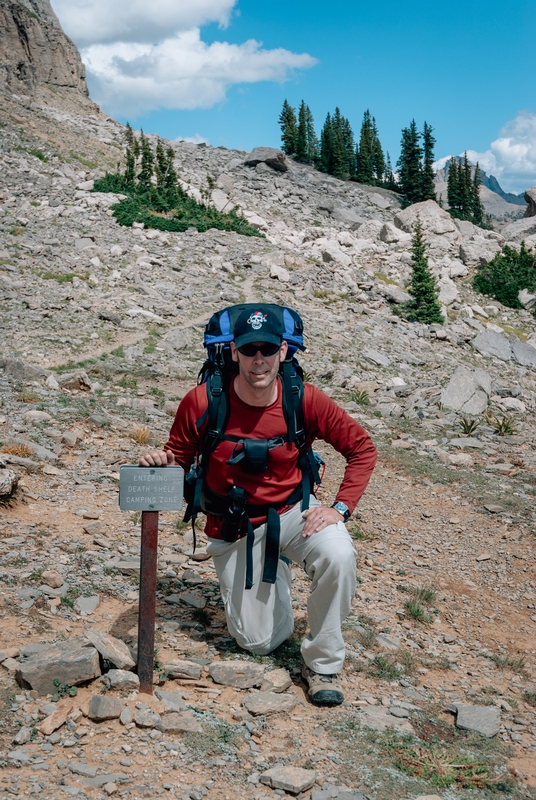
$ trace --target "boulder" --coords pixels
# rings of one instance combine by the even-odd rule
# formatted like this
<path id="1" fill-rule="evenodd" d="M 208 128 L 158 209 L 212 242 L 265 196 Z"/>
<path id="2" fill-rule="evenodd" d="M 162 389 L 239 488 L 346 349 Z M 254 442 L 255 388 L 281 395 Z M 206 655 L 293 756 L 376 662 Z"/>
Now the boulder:
<path id="1" fill-rule="evenodd" d="M 359 238 L 362 239 L 378 240 L 380 238 L 381 232 L 385 224 L 378 220 L 370 220 L 360 225 L 358 229 Z"/>
<path id="2" fill-rule="evenodd" d="M 440 279 L 438 283 L 439 293 L 438 298 L 440 303 L 448 306 L 449 305 L 457 300 L 459 295 L 457 287 L 448 275 L 444 274 Z"/>
<path id="3" fill-rule="evenodd" d="M 130 670 L 135 666 L 135 662 L 132 657 L 129 649 L 124 642 L 103 631 L 93 630 L 89 630 L 85 632 L 85 636 L 105 659 L 121 670 L 126 669 Z"/>
<path id="4" fill-rule="evenodd" d="M 500 731 L 500 713 L 498 708 L 490 707 L 475 706 L 464 704 L 457 704 L 456 728 L 477 732 L 489 738 L 494 737 Z"/>
<path id="5" fill-rule="evenodd" d="M 529 343 L 516 338 L 511 343 L 513 357 L 516 362 L 522 366 L 536 367 L 536 347 Z"/>
<path id="6" fill-rule="evenodd" d="M 521 289 L 518 294 L 518 299 L 521 304 L 524 308 L 529 309 L 533 306 L 536 301 L 536 294 L 532 294 L 526 289 Z"/>
<path id="7" fill-rule="evenodd" d="M 100 722 L 105 720 L 114 719 L 119 719 L 125 704 L 120 699 L 101 695 L 94 695 L 90 698 L 88 713 L 88 718 L 92 720 Z"/>
<path id="8" fill-rule="evenodd" d="M 479 369 L 472 371 L 462 366 L 455 371 L 448 384 L 443 390 L 441 396 L 441 403 L 445 408 L 471 415 L 480 415 L 487 409 L 488 398 L 491 394 L 491 378 L 485 370 Z"/>
<path id="9" fill-rule="evenodd" d="M 49 374 L 47 371 L 35 365 L 24 362 L 19 360 L 0 357 L 0 369 L 3 369 L 8 376 L 13 379 L 13 381 L 26 384 L 31 381 L 45 381 Z"/>
<path id="10" fill-rule="evenodd" d="M 260 782 L 271 787 L 273 789 L 279 789 L 291 794 L 297 795 L 312 787 L 316 779 L 316 772 L 293 766 L 274 766 L 260 775 Z"/>
<path id="11" fill-rule="evenodd" d="M 133 672 L 121 669 L 110 669 L 104 677 L 105 682 L 113 689 L 127 692 L 139 689 L 139 677 Z"/>
<path id="12" fill-rule="evenodd" d="M 502 230 L 502 234 L 507 242 L 517 244 L 531 236 L 536 235 L 536 216 L 529 217 L 526 217 L 511 223 Z"/>
<path id="13" fill-rule="evenodd" d="M 264 666 L 257 663 L 236 661 L 221 661 L 210 664 L 208 668 L 209 674 L 215 683 L 231 686 L 240 689 L 245 689 L 260 685 L 262 683 L 264 674 Z"/>
<path id="14" fill-rule="evenodd" d="M 483 240 L 478 241 L 474 239 L 469 242 L 464 242 L 460 244 L 459 253 L 461 259 L 465 265 L 469 267 L 487 264 L 502 249 L 496 240 Z"/>
<path id="15" fill-rule="evenodd" d="M 91 391 L 92 388 L 91 383 L 87 374 L 83 369 L 72 373 L 65 373 L 57 377 L 60 387 L 70 391 L 74 390 L 83 391 Z"/>
<path id="16" fill-rule="evenodd" d="M 0 496 L 7 497 L 11 496 L 15 491 L 18 485 L 20 478 L 20 476 L 11 469 L 6 466 L 4 460 L 0 459 Z"/>
<path id="17" fill-rule="evenodd" d="M 48 646 L 31 656 L 19 665 L 14 677 L 21 687 L 29 686 L 41 695 L 48 694 L 53 694 L 56 690 L 55 680 L 59 680 L 62 685 L 75 686 L 91 680 L 101 675 L 98 651 L 92 646 L 87 646 L 86 640 L 72 638 Z"/>
<path id="18" fill-rule="evenodd" d="M 255 167 L 262 162 L 266 164 L 274 170 L 280 172 L 286 172 L 289 168 L 289 163 L 287 157 L 281 150 L 267 147 L 256 147 L 246 157 L 244 162 L 245 166 Z"/>
<path id="19" fill-rule="evenodd" d="M 488 329 L 478 334 L 471 342 L 472 347 L 483 355 L 498 358 L 504 361 L 508 361 L 512 359 L 512 347 L 509 341 L 504 334 Z"/>
<path id="20" fill-rule="evenodd" d="M 357 211 L 340 206 L 332 207 L 331 215 L 333 219 L 342 223 L 347 224 L 353 229 L 360 226 L 364 221 Z"/>
<path id="21" fill-rule="evenodd" d="M 297 700 L 296 696 L 292 694 L 280 693 L 269 691 L 262 691 L 258 692 L 253 692 L 247 695 L 243 702 L 244 706 L 248 712 L 255 716 L 276 713 L 288 712 L 292 710 L 296 704 Z"/>
<path id="22" fill-rule="evenodd" d="M 385 222 L 381 228 L 379 237 L 384 243 L 391 244 L 402 242 L 407 242 L 411 240 L 411 235 L 404 232 L 390 223 Z"/>
<path id="23" fill-rule="evenodd" d="M 525 191 L 524 198 L 527 202 L 528 206 L 525 213 L 525 218 L 536 217 L 536 186 L 533 186 Z"/>
<path id="24" fill-rule="evenodd" d="M 382 292 L 388 301 L 397 304 L 403 304 L 409 302 L 411 299 L 411 295 L 396 286 L 388 285 L 386 289 Z"/>
<path id="25" fill-rule="evenodd" d="M 394 222 L 395 226 L 405 232 L 412 234 L 414 230 L 417 218 L 420 218 L 424 233 L 439 235 L 451 234 L 453 239 L 458 239 L 460 235 L 449 213 L 443 209 L 433 200 L 426 201 L 414 204 L 400 211 L 395 215 Z"/>
<path id="26" fill-rule="evenodd" d="M 191 344 L 191 329 L 176 328 L 172 328 L 163 336 L 161 342 L 166 350 L 180 350 L 187 349 Z"/>

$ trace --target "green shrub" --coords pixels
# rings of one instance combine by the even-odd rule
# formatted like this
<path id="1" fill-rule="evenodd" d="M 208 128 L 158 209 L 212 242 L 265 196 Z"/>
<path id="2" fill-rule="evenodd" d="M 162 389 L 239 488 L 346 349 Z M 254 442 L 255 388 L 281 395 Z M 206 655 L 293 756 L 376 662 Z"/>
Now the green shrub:
<path id="1" fill-rule="evenodd" d="M 112 192 L 127 195 L 125 199 L 111 207 L 119 225 L 130 226 L 135 222 L 142 223 L 147 227 L 172 232 L 183 232 L 192 227 L 202 232 L 212 228 L 237 232 L 243 235 L 263 237 L 261 233 L 233 210 L 228 213 L 224 213 L 209 205 L 210 185 L 205 193 L 207 202 L 203 204 L 190 197 L 181 186 L 174 168 L 174 152 L 171 147 L 165 152 L 160 139 L 154 152 L 142 131 L 139 140 L 127 124 L 126 138 L 127 142 L 124 173 L 107 173 L 103 178 L 95 180 L 93 192 Z"/>
<path id="2" fill-rule="evenodd" d="M 521 308 L 522 306 L 518 298 L 519 291 L 525 289 L 533 293 L 536 289 L 536 255 L 530 253 L 522 241 L 519 252 L 506 244 L 502 252 L 496 254 L 492 260 L 478 269 L 473 282 L 474 288 L 481 293 L 489 296 L 511 308 Z"/>

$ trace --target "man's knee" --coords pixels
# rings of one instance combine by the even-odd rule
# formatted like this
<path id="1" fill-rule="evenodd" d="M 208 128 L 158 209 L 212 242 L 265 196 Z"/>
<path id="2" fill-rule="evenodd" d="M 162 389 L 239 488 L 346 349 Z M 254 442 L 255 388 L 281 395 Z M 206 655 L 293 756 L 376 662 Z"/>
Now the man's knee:
<path id="1" fill-rule="evenodd" d="M 338 523 L 331 535 L 319 537 L 314 541 L 316 536 L 311 537 L 312 548 L 308 553 L 305 560 L 305 566 L 306 570 L 310 567 L 320 568 L 341 573 L 355 573 L 356 565 L 356 553 L 351 539 L 343 525 Z"/>

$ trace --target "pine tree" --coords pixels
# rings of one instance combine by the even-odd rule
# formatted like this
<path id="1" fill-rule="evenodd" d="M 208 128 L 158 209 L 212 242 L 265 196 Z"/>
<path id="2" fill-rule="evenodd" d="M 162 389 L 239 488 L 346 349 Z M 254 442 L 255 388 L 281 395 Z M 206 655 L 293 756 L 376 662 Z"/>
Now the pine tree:
<path id="1" fill-rule="evenodd" d="M 125 165 L 124 179 L 126 184 L 126 189 L 135 189 L 135 183 L 136 162 L 139 152 L 139 144 L 129 123 L 127 121 L 125 136 L 126 142 Z"/>
<path id="2" fill-rule="evenodd" d="M 161 139 L 158 137 L 156 148 L 156 158 L 155 169 L 157 190 L 160 195 L 164 195 L 165 193 L 166 182 L 168 166 L 168 162 L 164 148 Z"/>
<path id="3" fill-rule="evenodd" d="M 319 153 L 319 144 L 314 125 L 314 119 L 309 106 L 306 106 L 306 120 L 307 142 L 307 163 L 313 164 L 317 160 Z"/>
<path id="4" fill-rule="evenodd" d="M 283 151 L 290 157 L 294 157 L 296 153 L 297 143 L 298 129 L 295 110 L 289 104 L 285 99 L 279 119 L 282 134 L 281 136 L 283 145 L 282 146 Z"/>
<path id="5" fill-rule="evenodd" d="M 435 278 L 429 268 L 421 220 L 417 217 L 412 240 L 412 273 L 411 282 L 408 288 L 409 293 L 413 298 L 404 306 L 403 310 L 409 320 L 416 321 L 426 324 L 443 323 L 443 318 L 440 305 L 437 299 L 438 295 Z"/>
<path id="6" fill-rule="evenodd" d="M 140 136 L 141 164 L 140 172 L 138 175 L 138 184 L 137 189 L 140 194 L 150 193 L 152 188 L 152 179 L 155 158 L 149 142 L 142 129 Z"/>
<path id="7" fill-rule="evenodd" d="M 299 110 L 298 117 L 298 123 L 296 141 L 295 159 L 303 163 L 306 163 L 308 158 L 307 127 L 307 115 L 305 102 L 302 100 Z"/>
<path id="8" fill-rule="evenodd" d="M 393 172 L 392 167 L 390 156 L 387 151 L 386 158 L 386 162 L 384 176 L 384 184 L 385 188 L 395 191 L 399 189 Z"/>
<path id="9" fill-rule="evenodd" d="M 462 201 L 459 174 L 459 165 L 456 158 L 452 158 L 449 165 L 447 183 L 447 198 L 450 212 L 452 217 L 459 217 Z"/>
<path id="10" fill-rule="evenodd" d="M 436 199 L 434 178 L 435 174 L 433 166 L 434 158 L 434 152 L 435 138 L 433 135 L 433 128 L 425 122 L 422 135 L 423 141 L 423 154 L 422 177 L 421 200 Z"/>
<path id="11" fill-rule="evenodd" d="M 319 169 L 329 174 L 332 172 L 333 154 L 333 127 L 331 115 L 328 111 L 324 125 L 321 131 L 320 142 Z"/>
<path id="12" fill-rule="evenodd" d="M 370 111 L 367 109 L 364 114 L 360 135 L 359 143 L 356 149 L 356 159 L 357 163 L 356 174 L 356 180 L 361 183 L 370 185 L 374 183 L 373 148 L 373 132 Z"/>
<path id="13" fill-rule="evenodd" d="M 383 183 L 386 164 L 382 148 L 379 137 L 375 118 L 372 116 L 372 164 L 375 177 L 377 183 Z"/>
<path id="14" fill-rule="evenodd" d="M 400 157 L 397 165 L 399 174 L 399 184 L 405 200 L 406 205 L 420 202 L 422 198 L 422 169 L 421 160 L 423 155 L 423 151 L 420 142 L 421 135 L 417 130 L 415 120 L 412 120 L 409 127 L 402 130 L 401 151 Z"/>
<path id="15" fill-rule="evenodd" d="M 484 225 L 484 208 L 481 201 L 479 191 L 481 183 L 481 177 L 479 163 L 477 162 L 474 173 L 471 189 L 472 208 L 471 209 L 471 221 L 476 225 L 483 227 Z"/>

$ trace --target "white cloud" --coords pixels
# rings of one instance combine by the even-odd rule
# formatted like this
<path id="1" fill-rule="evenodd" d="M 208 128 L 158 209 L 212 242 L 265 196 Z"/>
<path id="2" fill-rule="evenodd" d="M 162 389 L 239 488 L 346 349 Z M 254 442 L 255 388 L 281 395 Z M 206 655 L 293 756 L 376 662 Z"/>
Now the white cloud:
<path id="1" fill-rule="evenodd" d="M 482 169 L 496 177 L 504 190 L 510 192 L 519 193 L 536 184 L 536 114 L 528 110 L 523 110 L 501 130 L 499 138 L 492 142 L 489 149 L 482 153 L 471 150 L 467 151 L 468 157 L 474 164 L 477 160 Z"/>
<path id="2" fill-rule="evenodd" d="M 282 48 L 263 49 L 262 44 L 252 39 L 240 44 L 233 44 L 223 41 L 208 44 L 201 39 L 200 26 L 212 22 L 227 25 L 237 0 L 154 0 L 150 3 L 138 0 L 53 0 L 54 9 L 67 32 L 79 47 L 86 67 L 91 97 L 112 115 L 141 115 L 157 109 L 183 109 L 208 108 L 225 99 L 228 88 L 237 84 L 264 81 L 284 82 L 295 69 L 307 69 L 317 63 L 316 59 L 306 53 L 298 54 Z"/>
<path id="3" fill-rule="evenodd" d="M 52 5 L 65 31 L 81 49 L 96 44 L 119 42 L 154 43 L 166 38 L 180 30 L 188 30 L 212 22 L 217 22 L 222 26 L 226 26 L 237 0 L 150 0 L 65 0 L 52 0 Z"/>

